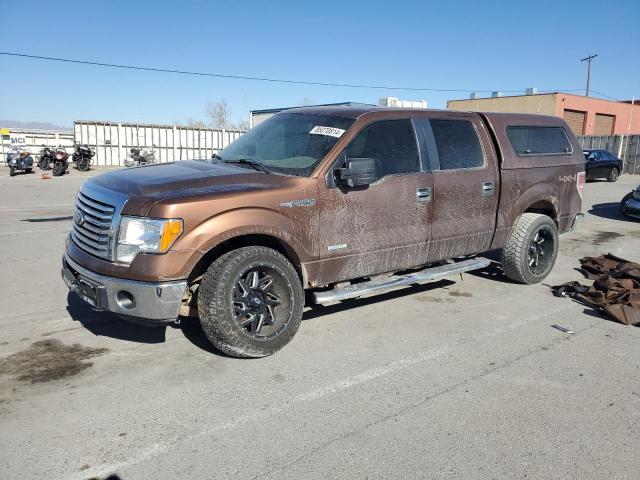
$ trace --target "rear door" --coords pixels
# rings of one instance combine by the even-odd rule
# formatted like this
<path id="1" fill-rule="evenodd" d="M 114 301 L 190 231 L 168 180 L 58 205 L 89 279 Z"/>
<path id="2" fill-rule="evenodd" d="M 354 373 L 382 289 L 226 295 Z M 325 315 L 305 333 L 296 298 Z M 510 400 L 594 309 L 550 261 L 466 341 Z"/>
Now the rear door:
<path id="1" fill-rule="evenodd" d="M 490 247 L 495 229 L 500 186 L 497 168 L 497 158 L 492 141 L 481 119 L 473 114 L 443 114 L 435 112 L 427 116 L 416 119 L 416 124 L 427 145 L 430 165 L 433 172 L 433 213 L 429 254 L 429 260 L 433 261 L 486 251 Z"/>

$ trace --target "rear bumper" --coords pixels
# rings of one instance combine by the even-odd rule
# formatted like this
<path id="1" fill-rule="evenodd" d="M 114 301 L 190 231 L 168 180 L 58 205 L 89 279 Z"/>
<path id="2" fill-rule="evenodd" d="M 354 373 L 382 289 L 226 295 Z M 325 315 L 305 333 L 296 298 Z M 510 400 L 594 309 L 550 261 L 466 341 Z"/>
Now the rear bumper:
<path id="1" fill-rule="evenodd" d="M 622 212 L 626 215 L 640 220 L 640 200 L 636 200 L 636 199 L 632 197 L 627 200 L 621 206 Z"/>
<path id="2" fill-rule="evenodd" d="M 151 323 L 166 323 L 177 320 L 183 296 L 187 286 L 187 280 L 166 282 L 145 282 L 129 280 L 101 275 L 87 269 L 75 262 L 65 253 L 62 260 L 62 276 L 69 289 L 77 294 L 95 309 L 109 311 L 123 316 L 153 321 Z"/>

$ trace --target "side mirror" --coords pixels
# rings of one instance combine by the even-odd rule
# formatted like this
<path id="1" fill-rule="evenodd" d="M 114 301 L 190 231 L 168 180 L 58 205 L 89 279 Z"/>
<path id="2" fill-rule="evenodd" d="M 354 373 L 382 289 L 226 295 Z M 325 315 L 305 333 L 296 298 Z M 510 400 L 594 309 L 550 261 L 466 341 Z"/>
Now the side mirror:
<path id="1" fill-rule="evenodd" d="M 376 159 L 372 158 L 346 158 L 346 168 L 341 168 L 336 170 L 336 177 L 339 184 L 352 188 L 367 186 L 373 183 L 379 179 L 378 172 L 378 163 Z"/>

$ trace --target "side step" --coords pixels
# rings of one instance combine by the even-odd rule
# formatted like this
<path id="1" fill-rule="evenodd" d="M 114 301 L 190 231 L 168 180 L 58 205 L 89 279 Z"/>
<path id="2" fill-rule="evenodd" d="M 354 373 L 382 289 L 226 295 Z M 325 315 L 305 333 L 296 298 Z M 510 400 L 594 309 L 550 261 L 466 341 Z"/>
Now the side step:
<path id="1" fill-rule="evenodd" d="M 475 258 L 453 263 L 424 269 L 420 271 L 401 275 L 395 275 L 381 279 L 376 279 L 361 283 L 327 291 L 317 292 L 313 294 L 315 303 L 324 305 L 333 302 L 356 298 L 365 295 L 379 293 L 396 288 L 439 279 L 445 277 L 469 271 L 483 268 L 489 265 L 491 261 L 485 258 Z"/>

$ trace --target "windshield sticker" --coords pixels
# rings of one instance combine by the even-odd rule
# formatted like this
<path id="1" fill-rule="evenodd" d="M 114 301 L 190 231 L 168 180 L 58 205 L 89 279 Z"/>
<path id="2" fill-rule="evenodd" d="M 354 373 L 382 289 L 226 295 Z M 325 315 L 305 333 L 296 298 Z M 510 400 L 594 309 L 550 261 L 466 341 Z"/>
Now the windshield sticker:
<path id="1" fill-rule="evenodd" d="M 330 136 L 332 137 L 339 138 L 344 134 L 345 130 L 337 128 L 332 127 L 320 126 L 314 126 L 312 130 L 309 132 L 310 134 Z"/>

